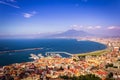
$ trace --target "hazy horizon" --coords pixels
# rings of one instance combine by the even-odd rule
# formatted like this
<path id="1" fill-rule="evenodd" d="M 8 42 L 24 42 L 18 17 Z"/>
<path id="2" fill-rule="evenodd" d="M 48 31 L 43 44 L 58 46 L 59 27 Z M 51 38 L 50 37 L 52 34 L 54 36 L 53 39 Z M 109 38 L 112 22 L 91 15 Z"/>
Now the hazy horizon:
<path id="1" fill-rule="evenodd" d="M 113 33 L 117 35 L 118 35 L 120 28 L 120 24 L 119 22 L 120 18 L 119 13 L 120 15 L 120 0 L 35 0 L 37 1 L 31 0 L 0 0 L 0 24 L 0 36 L 15 35 L 20 35 L 39 34 L 44 34 L 42 35 L 50 34 L 54 34 L 67 31 L 68 30 L 74 29 L 77 30 L 81 30 L 89 33 L 98 34 L 102 32 L 102 34 Z"/>

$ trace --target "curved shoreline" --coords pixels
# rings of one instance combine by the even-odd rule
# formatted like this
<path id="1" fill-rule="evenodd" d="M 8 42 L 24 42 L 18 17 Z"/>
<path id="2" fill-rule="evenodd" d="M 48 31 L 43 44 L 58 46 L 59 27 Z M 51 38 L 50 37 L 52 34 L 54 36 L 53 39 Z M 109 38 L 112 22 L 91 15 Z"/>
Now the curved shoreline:
<path id="1" fill-rule="evenodd" d="M 94 40 L 96 39 L 90 40 L 92 39 L 79 40 L 81 39 L 75 39 L 78 41 L 87 41 L 85 40 L 89 41 L 96 42 L 106 46 L 106 48 L 101 50 L 91 51 L 92 52 L 79 53 L 74 54 L 74 55 L 79 56 L 85 56 L 90 55 L 88 56 L 93 55 L 97 55 L 95 56 L 99 55 L 109 52 L 108 48 L 107 47 L 107 43 L 106 42 L 98 41 Z"/>
<path id="2" fill-rule="evenodd" d="M 29 49 L 25 49 L 25 52 L 26 50 L 29 51 L 29 49 L 31 50 L 31 49 L 35 49 L 35 48 L 31 48 L 31 49 L 29 48 Z M 16 50 L 17 52 L 21 52 L 20 50 Z M 91 50 L 91 52 L 94 52 L 95 50 Z M 82 52 L 80 53 L 78 53 L 83 55 Z M 91 42 L 95 42 L 95 41 L 91 41 Z M 14 63 L 10 63 L 10 64 L 14 64 Z M 18 62 L 15 62 L 15 63 L 18 63 Z M 23 63 L 23 62 L 20 62 L 20 63 Z M 28 63 L 29 61 L 27 61 Z M 23 49 L 20 49 L 23 50 Z M 99 49 L 98 50 L 96 49 L 98 51 Z M 100 49 L 103 50 L 103 49 Z M 21 51 L 24 52 L 24 51 Z M 88 53 L 89 51 L 87 52 Z M 73 55 L 74 55 L 74 52 Z M 85 40 L 84 40 L 85 41 Z M 90 41 L 90 40 L 89 41 Z M 98 43 L 98 42 L 97 43 Z M 8 52 L 9 53 L 9 52 Z M 86 54 L 86 53 L 85 53 Z M 25 62 L 26 62 L 26 61 Z"/>
<path id="3" fill-rule="evenodd" d="M 74 54 L 77 56 L 99 56 L 99 55 L 108 53 L 110 51 L 107 49 L 103 49 L 104 50 L 91 51 L 93 52 L 82 53 Z"/>
<path id="4" fill-rule="evenodd" d="M 88 57 L 84 56 L 74 56 L 71 58 L 58 58 L 54 57 L 50 58 L 50 57 L 41 58 L 35 61 L 26 63 L 26 62 L 24 63 L 14 64 L 7 66 L 5 66 L 1 69 L 3 69 L 3 72 L 8 71 L 8 74 L 16 75 L 13 77 L 15 78 L 20 76 L 16 76 L 20 74 L 24 74 L 28 73 L 28 71 L 32 73 L 33 77 L 30 76 L 32 75 L 28 75 L 23 79 L 29 79 L 27 78 L 31 77 L 31 79 L 36 78 L 40 78 L 40 74 L 41 76 L 43 72 L 49 70 L 54 71 L 55 74 L 47 73 L 46 77 L 49 77 L 54 80 L 54 79 L 58 79 L 61 74 L 66 75 L 68 75 L 71 77 L 84 75 L 89 74 L 94 74 L 95 76 L 99 76 L 102 80 L 108 77 L 109 73 L 111 73 L 111 71 L 114 75 L 118 76 L 117 75 L 119 72 L 119 65 L 117 69 L 117 67 L 115 67 L 118 62 L 119 57 L 120 53 L 119 55 L 120 51 L 118 54 L 118 51 L 111 51 L 110 50 L 108 45 L 108 48 L 101 50 L 99 50 L 91 52 L 88 54 L 86 55 L 92 55 L 94 56 L 86 56 Z M 96 54 L 99 55 L 98 53 L 102 54 L 105 53 L 106 53 L 105 55 L 101 55 L 96 57 Z M 109 66 L 109 64 L 113 64 L 113 66 Z M 13 71 L 17 71 L 17 73 L 13 73 Z M 41 72 L 41 73 L 37 73 L 36 70 L 39 72 Z M 105 51 L 110 51 L 110 52 L 109 53 Z M 69 73 L 73 73 L 71 74 L 69 75 Z M 3 76 L 5 75 L 3 74 L 2 74 Z M 95 56 L 93 55 L 95 54 Z M 62 68 L 61 66 L 62 64 Z"/>

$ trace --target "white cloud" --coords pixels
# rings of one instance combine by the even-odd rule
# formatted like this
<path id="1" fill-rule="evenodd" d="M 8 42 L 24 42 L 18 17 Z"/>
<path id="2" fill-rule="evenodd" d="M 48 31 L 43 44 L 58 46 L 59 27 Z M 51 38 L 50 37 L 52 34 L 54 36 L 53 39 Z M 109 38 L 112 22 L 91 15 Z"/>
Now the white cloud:
<path id="1" fill-rule="evenodd" d="M 101 26 L 90 26 L 86 27 L 86 29 L 93 30 L 101 29 Z"/>
<path id="2" fill-rule="evenodd" d="M 106 29 L 115 29 L 117 27 L 113 26 L 111 26 Z"/>
<path id="3" fill-rule="evenodd" d="M 12 7 L 17 8 L 21 8 L 19 6 L 11 4 L 12 3 L 9 3 L 9 1 L 5 2 L 6 1 L 0 1 L 0 4 L 6 5 Z M 10 1 L 11 2 L 15 1 L 14 0 L 10 0 Z"/>
<path id="4" fill-rule="evenodd" d="M 95 29 L 100 29 L 102 27 L 100 26 L 95 26 Z"/>
<path id="5" fill-rule="evenodd" d="M 33 15 L 28 13 L 24 13 L 24 15 L 22 15 L 26 18 L 29 18 L 33 16 Z"/>
<path id="6" fill-rule="evenodd" d="M 76 25 L 72 25 L 71 28 L 77 30 L 98 30 L 102 28 L 101 26 L 89 26 L 85 27 L 87 26 Z"/>
<path id="7" fill-rule="evenodd" d="M 111 26 L 109 27 L 106 28 L 110 30 L 115 29 L 120 29 L 120 27 L 114 26 Z"/>
<path id="8" fill-rule="evenodd" d="M 76 30 L 80 30 L 83 29 L 83 26 L 77 25 L 72 25 L 71 28 Z"/>
<path id="9" fill-rule="evenodd" d="M 38 12 L 35 11 L 33 11 L 29 13 L 23 13 L 23 17 L 27 18 L 31 18 L 33 16 Z"/>
<path id="10" fill-rule="evenodd" d="M 88 26 L 87 29 L 94 29 L 94 27 L 92 26 Z"/>

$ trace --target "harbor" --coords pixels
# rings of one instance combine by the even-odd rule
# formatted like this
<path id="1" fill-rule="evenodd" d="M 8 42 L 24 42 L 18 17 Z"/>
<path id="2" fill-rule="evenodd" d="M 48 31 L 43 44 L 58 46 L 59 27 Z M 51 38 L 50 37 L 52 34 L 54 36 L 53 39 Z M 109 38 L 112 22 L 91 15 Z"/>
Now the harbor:
<path id="1" fill-rule="evenodd" d="M 44 57 L 42 54 L 34 55 L 36 54 L 30 54 L 31 57 L 28 58 L 36 60 L 38 59 L 46 57 L 58 58 L 62 58 L 61 54 L 65 54 L 69 56 L 70 57 L 74 56 L 73 55 L 73 54 L 66 52 L 53 51 L 51 52 L 46 52 Z"/>

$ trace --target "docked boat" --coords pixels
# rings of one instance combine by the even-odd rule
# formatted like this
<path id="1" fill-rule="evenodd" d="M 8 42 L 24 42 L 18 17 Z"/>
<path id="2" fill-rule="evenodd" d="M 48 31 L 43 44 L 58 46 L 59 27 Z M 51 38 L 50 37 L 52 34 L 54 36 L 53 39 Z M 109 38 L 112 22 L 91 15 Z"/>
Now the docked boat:
<path id="1" fill-rule="evenodd" d="M 33 59 L 36 60 L 40 58 L 38 56 L 34 54 L 30 54 L 31 58 L 30 56 L 30 59 Z"/>

